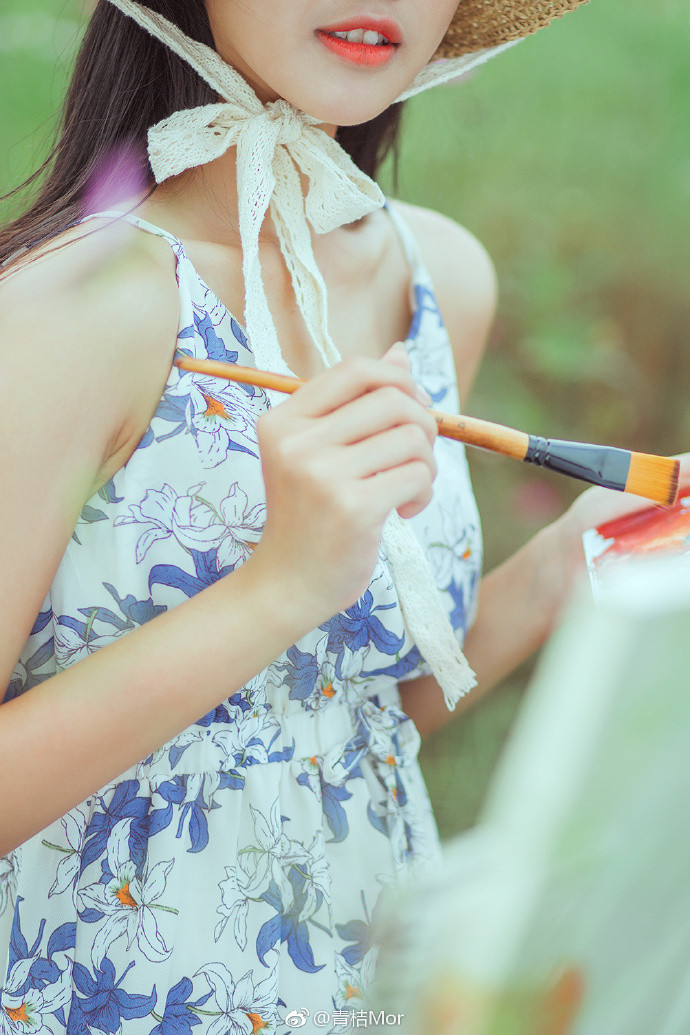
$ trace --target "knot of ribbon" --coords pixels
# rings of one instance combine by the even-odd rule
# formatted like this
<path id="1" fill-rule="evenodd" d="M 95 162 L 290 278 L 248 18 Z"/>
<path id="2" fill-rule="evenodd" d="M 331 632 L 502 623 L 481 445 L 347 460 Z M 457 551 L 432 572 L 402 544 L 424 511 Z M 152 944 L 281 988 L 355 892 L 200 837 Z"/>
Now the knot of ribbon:
<path id="1" fill-rule="evenodd" d="M 359 219 L 384 205 L 386 199 L 377 184 L 362 172 L 333 138 L 320 127 L 320 121 L 281 99 L 264 106 L 247 81 L 214 50 L 190 38 L 165 17 L 131 0 L 108 0 L 194 68 L 222 99 L 217 103 L 177 112 L 148 130 L 149 159 L 157 183 L 220 157 L 235 146 L 238 208 L 245 291 L 245 326 L 258 368 L 288 375 L 292 374 L 283 357 L 264 287 L 259 254 L 260 230 L 269 211 L 301 314 L 326 368 L 342 360 L 328 329 L 327 289 L 314 256 L 310 228 L 321 235 Z M 435 673 L 449 708 L 476 683 L 456 638 L 419 540 L 393 509 L 385 523 L 382 537 L 405 621 L 415 642 Z M 281 392 L 267 392 L 273 405 L 285 399 Z M 451 69 L 441 70 L 439 81 L 450 77 Z M 414 82 L 405 97 L 417 91 Z M 429 85 L 425 77 L 419 88 Z"/>
<path id="2" fill-rule="evenodd" d="M 378 185 L 362 172 L 337 143 L 320 126 L 320 121 L 281 99 L 264 106 L 243 77 L 211 49 L 187 37 L 162 16 L 141 7 L 132 0 L 110 1 L 190 63 L 224 99 L 217 103 L 176 112 L 149 130 L 148 140 L 150 164 L 157 182 L 217 159 L 235 146 L 239 220 L 245 288 L 245 326 L 259 366 L 277 373 L 291 374 L 283 358 L 263 285 L 259 256 L 259 234 L 269 208 L 297 300 L 308 330 L 327 367 L 341 359 L 328 331 L 327 291 L 314 256 L 309 226 L 320 235 L 359 219 L 383 205 L 385 199 Z"/>
<path id="3" fill-rule="evenodd" d="M 266 116 L 279 124 L 280 128 L 276 143 L 282 145 L 288 145 L 296 143 L 301 139 L 305 126 L 311 121 L 308 116 L 296 109 L 282 98 L 266 105 Z"/>

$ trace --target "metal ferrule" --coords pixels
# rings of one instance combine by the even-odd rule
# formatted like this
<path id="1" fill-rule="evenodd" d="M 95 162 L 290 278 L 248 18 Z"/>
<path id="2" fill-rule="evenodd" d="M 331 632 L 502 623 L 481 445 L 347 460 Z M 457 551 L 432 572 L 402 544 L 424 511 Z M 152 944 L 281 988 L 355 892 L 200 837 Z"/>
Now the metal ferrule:
<path id="1" fill-rule="evenodd" d="M 537 436 L 530 436 L 528 449 L 524 461 L 559 472 L 587 482 L 618 490 L 624 491 L 630 467 L 631 454 L 629 451 L 612 447 L 541 438 Z"/>

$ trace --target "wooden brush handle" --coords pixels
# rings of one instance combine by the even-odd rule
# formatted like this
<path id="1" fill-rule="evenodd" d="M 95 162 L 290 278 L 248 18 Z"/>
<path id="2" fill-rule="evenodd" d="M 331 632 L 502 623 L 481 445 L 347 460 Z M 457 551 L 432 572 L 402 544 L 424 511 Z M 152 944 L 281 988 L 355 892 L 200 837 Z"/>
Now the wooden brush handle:
<path id="1" fill-rule="evenodd" d="M 201 373 L 238 382 L 246 383 L 291 394 L 307 382 L 303 379 L 278 374 L 249 367 L 245 367 L 220 361 L 208 360 L 185 357 L 174 361 L 175 365 L 182 369 Z"/>
<path id="2" fill-rule="evenodd" d="M 526 433 L 481 419 L 444 413 L 434 410 L 430 411 L 436 420 L 440 434 L 479 448 L 485 449 L 520 460 L 524 460 L 528 449 L 530 436 Z"/>
<path id="3" fill-rule="evenodd" d="M 529 434 L 476 418 L 447 414 L 431 410 L 432 414 L 436 420 L 439 432 L 443 436 L 524 461 L 529 445 Z M 230 380 L 291 394 L 307 382 L 303 379 L 212 360 L 199 360 L 186 357 L 174 361 L 180 369 L 198 372 Z"/>

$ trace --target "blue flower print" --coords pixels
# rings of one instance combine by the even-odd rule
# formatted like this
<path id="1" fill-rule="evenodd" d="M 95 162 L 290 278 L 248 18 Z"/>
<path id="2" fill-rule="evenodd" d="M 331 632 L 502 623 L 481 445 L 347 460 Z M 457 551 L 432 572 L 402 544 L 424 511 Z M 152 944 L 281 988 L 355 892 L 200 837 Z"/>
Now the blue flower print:
<path id="1" fill-rule="evenodd" d="M 54 651 L 56 662 L 61 668 L 65 668 L 88 656 L 105 643 L 112 639 L 112 633 L 99 633 L 94 629 L 92 621 L 85 621 L 66 615 L 59 615 L 55 626 Z"/>
<path id="2" fill-rule="evenodd" d="M 137 600 L 133 594 L 129 594 L 123 599 L 112 584 L 104 582 L 104 587 L 113 597 L 117 603 L 128 624 L 128 629 L 144 624 L 153 618 L 165 612 L 165 606 L 154 604 L 152 598 Z"/>
<path id="3" fill-rule="evenodd" d="M 476 595 L 477 579 L 477 571 L 478 533 L 476 527 L 460 520 L 456 514 L 444 509 L 441 513 L 441 529 L 435 534 L 428 529 L 429 548 L 428 555 L 433 572 L 438 585 L 444 587 L 450 598 L 450 619 L 455 629 L 466 629 L 468 622 L 466 601 L 473 601 Z"/>
<path id="4" fill-rule="evenodd" d="M 136 862 L 138 867 L 143 864 L 149 837 L 149 813 L 151 806 L 151 797 L 139 795 L 140 783 L 136 780 L 123 780 L 102 789 L 87 828 L 82 850 L 81 873 L 88 866 L 106 853 L 110 834 L 121 820 L 132 819 L 129 831 L 129 841 L 132 859 Z"/>
<path id="5" fill-rule="evenodd" d="M 232 363 L 238 361 L 237 345 L 242 353 L 241 362 L 245 363 L 251 356 L 245 332 L 227 308 L 198 276 L 194 269 L 201 290 L 192 302 L 193 316 L 193 324 L 178 332 L 178 338 L 189 338 L 194 340 L 190 343 L 200 354 L 214 360 Z"/>
<path id="6" fill-rule="evenodd" d="M 167 482 L 160 490 L 149 489 L 140 504 L 129 504 L 129 514 L 116 518 L 116 526 L 134 524 L 142 526 L 136 548 L 136 562 L 141 563 L 153 544 L 158 541 L 173 538 L 186 550 L 205 550 L 219 545 L 227 531 L 225 526 L 213 508 L 198 496 L 204 483 L 193 485 L 185 495 L 179 495 Z"/>
<path id="7" fill-rule="evenodd" d="M 54 638 L 50 636 L 41 643 L 34 652 L 25 654 L 24 659 L 17 662 L 3 700 L 8 701 L 31 689 L 42 681 L 51 671 L 43 672 L 55 659 Z M 52 612 L 48 611 L 47 616 L 48 622 L 52 617 Z M 32 638 L 42 631 L 43 626 L 37 633 L 32 633 Z"/>
<path id="8" fill-rule="evenodd" d="M 45 919 L 41 920 L 33 943 L 30 947 L 22 930 L 21 905 L 25 900 L 18 895 L 12 925 L 7 959 L 8 971 L 4 986 L 0 991 L 0 1035 L 53 1030 L 47 1016 L 53 1014 L 60 1023 L 64 1023 L 63 1011 L 70 998 L 70 972 L 69 961 L 61 970 L 55 958 L 59 954 L 69 955 L 75 945 L 75 924 L 65 923 L 48 933 Z M 46 940 L 48 945 L 42 953 L 41 946 Z"/>
<path id="9" fill-rule="evenodd" d="M 338 656 L 336 665 L 339 690 L 347 704 L 355 709 L 367 695 L 367 686 L 370 681 L 362 672 L 370 652 L 368 647 L 359 651 L 354 651 L 345 643 L 342 650 Z"/>
<path id="10" fill-rule="evenodd" d="M 229 920 L 233 921 L 233 934 L 246 946 L 249 902 L 266 902 L 276 910 L 276 915 L 262 925 L 257 939 L 256 952 L 262 962 L 278 941 L 287 942 L 289 954 L 299 968 L 311 973 L 321 968 L 314 963 L 306 921 L 314 922 L 314 918 L 324 905 L 328 908 L 331 902 L 330 876 L 325 858 L 323 836 L 318 832 L 309 846 L 289 838 L 285 832 L 276 801 L 267 815 L 250 806 L 254 827 L 255 844 L 243 848 L 236 866 L 226 867 L 226 879 L 219 884 L 221 901 L 217 909 L 222 919 L 216 926 L 215 937 L 220 938 Z"/>
<path id="11" fill-rule="evenodd" d="M 201 1009 L 211 996 L 213 992 L 209 992 L 194 1001 L 191 1000 L 193 988 L 193 983 L 188 977 L 184 977 L 169 991 L 166 1000 L 165 1009 L 159 1023 L 150 1031 L 148 1035 L 191 1035 L 191 1028 L 202 1023 L 202 1017 L 193 1011 Z"/>
<path id="12" fill-rule="evenodd" d="M 195 329 L 205 348 L 205 353 L 209 359 L 230 363 L 237 362 L 238 352 L 228 350 L 222 338 L 218 336 L 214 322 L 214 313 L 199 307 L 200 311 L 194 312 L 194 319 Z"/>
<path id="13" fill-rule="evenodd" d="M 441 516 L 441 528 L 434 534 L 430 533 L 429 558 L 436 580 L 441 587 L 454 583 L 457 587 L 466 584 L 469 569 L 473 566 L 467 563 L 474 560 L 473 556 L 475 531 L 450 511 L 444 510 Z"/>
<path id="14" fill-rule="evenodd" d="M 214 935 L 216 942 L 221 936 L 230 920 L 232 923 L 232 933 L 241 949 L 245 951 L 247 944 L 247 920 L 250 901 L 259 902 L 270 880 L 271 869 L 268 854 L 256 852 L 243 852 L 238 858 L 237 864 L 225 867 L 226 878 L 218 884 L 221 895 L 221 904 L 216 908 L 222 919 L 216 924 Z"/>
<path id="15" fill-rule="evenodd" d="M 282 727 L 268 705 L 258 706 L 248 710 L 236 705 L 228 707 L 228 722 L 222 726 L 218 726 L 206 742 L 206 751 L 212 753 L 206 756 L 216 761 L 220 771 L 238 766 L 253 765 L 277 760 L 271 749 L 282 733 Z"/>
<path id="16" fill-rule="evenodd" d="M 219 806 L 215 799 L 216 791 L 238 786 L 233 774 L 210 771 L 203 773 L 192 773 L 180 775 L 159 784 L 153 796 L 154 800 L 158 797 L 168 806 L 154 811 L 151 817 L 152 826 L 155 832 L 165 828 L 171 822 L 174 811 L 177 815 L 175 837 L 181 840 L 186 830 L 189 840 L 188 852 L 195 853 L 203 851 L 209 843 L 208 813 Z M 173 805 L 179 807 L 173 811 Z"/>
<path id="17" fill-rule="evenodd" d="M 289 687 L 289 699 L 300 701 L 303 708 L 308 711 L 317 711 L 325 706 L 338 695 L 338 682 L 335 657 L 328 653 L 329 634 L 316 635 L 318 638 L 310 637 L 310 641 L 315 641 L 308 651 L 302 650 L 293 644 L 283 656 L 285 661 L 278 659 L 273 666 L 269 679 L 269 685 L 283 684 Z"/>
<path id="18" fill-rule="evenodd" d="M 346 780 L 360 774 L 355 765 L 350 768 L 343 758 L 343 753 L 339 750 L 334 752 L 335 758 L 320 759 L 316 756 L 299 760 L 298 764 L 301 769 L 297 776 L 297 784 L 309 787 L 321 803 L 325 819 L 333 835 L 329 843 L 343 842 L 349 834 L 349 826 L 345 809 L 342 803 L 352 799 L 352 794 L 345 785 Z M 356 753 L 355 763 L 359 761 L 365 752 L 361 751 Z M 336 771 L 338 765 L 342 765 L 340 771 Z"/>
<path id="19" fill-rule="evenodd" d="M 265 502 L 260 501 L 250 505 L 247 494 L 234 481 L 227 495 L 221 502 L 219 508 L 220 515 L 228 532 L 219 546 L 218 555 L 218 565 L 224 568 L 233 568 L 247 560 L 253 551 L 261 536 L 265 520 L 266 512 Z"/>
<path id="20" fill-rule="evenodd" d="M 362 650 L 370 641 L 379 652 L 386 654 L 394 654 L 401 649 L 405 641 L 404 635 L 399 637 L 384 625 L 382 620 L 376 612 L 382 612 L 394 608 L 395 604 L 376 604 L 371 589 L 367 589 L 361 598 L 345 611 L 340 612 L 320 627 L 328 632 L 328 650 L 340 656 L 346 643 L 351 651 Z"/>
<path id="21" fill-rule="evenodd" d="M 188 597 L 192 597 L 206 587 L 211 585 L 227 574 L 232 569 L 220 567 L 218 563 L 218 549 L 215 547 L 205 552 L 193 550 L 189 551 L 194 570 L 194 574 L 184 570 L 177 565 L 167 564 L 159 564 L 152 567 L 149 574 L 149 591 L 155 584 L 179 590 Z"/>
<path id="22" fill-rule="evenodd" d="M 443 328 L 443 321 L 437 301 L 430 282 L 425 278 L 421 278 L 414 286 L 415 304 L 413 318 L 408 337 L 408 343 L 417 341 L 421 324 L 431 320 L 436 324 L 438 329 Z M 424 345 L 428 344 L 425 339 Z"/>
<path id="23" fill-rule="evenodd" d="M 52 643 L 56 660 L 63 668 L 85 657 L 100 647 L 166 610 L 165 605 L 155 605 L 151 598 L 138 600 L 130 593 L 123 601 L 112 584 L 103 583 L 104 588 L 113 596 L 120 609 L 122 617 L 118 616 L 109 606 L 97 605 L 78 609 L 82 619 L 67 615 L 59 615 L 56 619 L 54 639 Z M 45 662 L 35 655 L 31 662 L 35 665 Z"/>
<path id="24" fill-rule="evenodd" d="M 260 963 L 267 967 L 266 956 L 280 943 L 286 943 L 289 957 L 296 968 L 306 973 L 314 974 L 323 969 L 327 964 L 316 964 L 307 923 L 301 919 L 301 904 L 298 871 L 292 871 L 289 876 L 294 882 L 293 892 L 284 899 L 278 886 L 273 882 L 261 898 L 275 911 L 275 915 L 261 926 L 256 943 L 256 952 Z"/>
<path id="25" fill-rule="evenodd" d="M 80 995 L 73 993 L 67 1032 L 71 1035 L 89 1035 L 94 1029 L 113 1035 L 121 1031 L 122 1021 L 144 1017 L 150 1014 L 156 1003 L 156 990 L 154 985 L 150 995 L 130 994 L 120 987 L 130 969 L 136 964 L 132 960 L 117 981 L 115 967 L 106 957 L 92 975 L 81 963 L 74 963 L 73 982 Z"/>

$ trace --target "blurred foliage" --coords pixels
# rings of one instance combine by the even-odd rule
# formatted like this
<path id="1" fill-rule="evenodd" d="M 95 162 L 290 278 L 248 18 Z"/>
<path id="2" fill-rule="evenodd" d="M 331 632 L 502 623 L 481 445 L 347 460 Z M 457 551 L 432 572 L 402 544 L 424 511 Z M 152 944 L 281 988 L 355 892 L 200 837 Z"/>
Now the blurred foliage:
<path id="1" fill-rule="evenodd" d="M 501 290 L 498 316 L 467 411 L 544 436 L 606 442 L 641 451 L 669 453 L 690 449 L 690 350 L 685 348 L 686 329 L 690 324 L 688 203 L 690 199 L 690 11 L 686 0 L 643 0 L 596 0 L 507 52 L 461 82 L 440 88 L 407 103 L 400 167 L 400 197 L 439 210 L 469 227 L 485 245 L 496 263 Z M 11 188 L 39 164 L 55 125 L 54 117 L 77 45 L 80 19 L 89 0 L 4 0 L 0 14 L 0 125 L 5 146 L 0 151 L 0 193 Z M 442 833 L 447 837 L 472 823 L 531 668 L 527 664 L 516 677 L 424 745 L 422 761 Z M 578 483 L 484 453 L 468 451 L 483 523 L 488 568 L 492 568 L 565 508 L 579 491 Z"/>
<path id="2" fill-rule="evenodd" d="M 79 41 L 82 22 L 82 4 L 77 0 L 2 0 L 0 7 L 0 130 L 3 145 L 0 149 L 0 195 L 15 187 L 41 164 L 53 139 L 58 122 L 58 113 Z M 2 209 L 3 222 L 11 214 Z"/>

